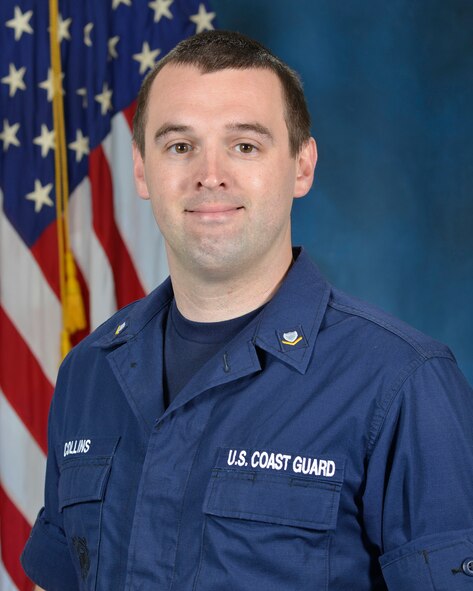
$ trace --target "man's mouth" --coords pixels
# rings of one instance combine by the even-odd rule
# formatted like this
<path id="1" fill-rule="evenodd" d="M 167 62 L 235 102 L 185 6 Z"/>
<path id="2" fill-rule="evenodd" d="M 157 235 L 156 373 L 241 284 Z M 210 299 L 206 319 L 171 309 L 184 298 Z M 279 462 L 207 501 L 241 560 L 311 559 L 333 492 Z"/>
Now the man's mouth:
<path id="1" fill-rule="evenodd" d="M 245 208 L 239 205 L 224 203 L 203 203 L 198 205 L 189 207 L 184 210 L 185 214 L 190 216 L 190 219 L 205 223 L 222 223 L 230 221 L 238 216 Z"/>
<path id="2" fill-rule="evenodd" d="M 228 204 L 222 204 L 214 203 L 212 204 L 202 204 L 198 206 L 191 208 L 187 208 L 184 210 L 186 213 L 209 214 L 221 214 L 235 211 L 243 209 L 243 206 L 232 205 Z"/>

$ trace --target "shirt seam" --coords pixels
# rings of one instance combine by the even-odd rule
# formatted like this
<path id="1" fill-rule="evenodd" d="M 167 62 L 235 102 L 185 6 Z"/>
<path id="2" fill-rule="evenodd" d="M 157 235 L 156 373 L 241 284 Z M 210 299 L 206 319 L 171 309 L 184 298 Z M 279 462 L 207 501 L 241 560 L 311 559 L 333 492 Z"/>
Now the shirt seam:
<path id="1" fill-rule="evenodd" d="M 408 344 L 420 355 L 426 360 L 435 357 L 443 357 L 453 359 L 452 354 L 446 349 L 426 349 L 424 346 L 394 324 L 384 320 L 359 308 L 339 303 L 332 298 L 328 303 L 329 306 L 340 311 L 349 313 L 363 318 L 398 336 Z"/>
<path id="2" fill-rule="evenodd" d="M 396 563 L 412 556 L 422 554 L 425 552 L 429 554 L 433 554 L 437 552 L 441 552 L 447 549 L 451 548 L 468 541 L 466 537 L 461 537 L 450 541 L 446 544 L 445 542 L 433 548 L 426 547 L 425 549 L 421 550 L 413 550 L 395 558 L 385 563 L 382 567 L 383 569 Z"/>

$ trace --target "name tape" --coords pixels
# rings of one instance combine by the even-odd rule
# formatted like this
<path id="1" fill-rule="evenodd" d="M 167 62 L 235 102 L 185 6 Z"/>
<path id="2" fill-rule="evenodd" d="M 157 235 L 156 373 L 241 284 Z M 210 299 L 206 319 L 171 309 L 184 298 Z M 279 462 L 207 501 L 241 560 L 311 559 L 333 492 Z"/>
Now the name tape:
<path id="1" fill-rule="evenodd" d="M 343 462 L 334 457 L 317 457 L 270 451 L 266 450 L 251 450 L 240 448 L 221 448 L 219 454 L 217 466 L 219 468 L 250 470 L 271 471 L 296 475 L 320 477 L 331 479 L 336 479 L 342 467 Z"/>
<path id="2" fill-rule="evenodd" d="M 91 443 L 91 439 L 82 439 L 78 440 L 68 441 L 64 443 L 64 454 L 63 452 L 64 457 L 70 455 L 81 454 L 85 454 L 89 452 Z"/>

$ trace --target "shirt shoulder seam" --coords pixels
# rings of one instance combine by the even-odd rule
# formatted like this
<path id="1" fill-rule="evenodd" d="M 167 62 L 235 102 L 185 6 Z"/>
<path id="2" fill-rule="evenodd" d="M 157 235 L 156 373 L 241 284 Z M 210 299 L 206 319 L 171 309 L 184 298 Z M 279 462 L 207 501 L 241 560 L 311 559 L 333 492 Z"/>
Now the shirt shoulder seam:
<path id="1" fill-rule="evenodd" d="M 399 327 L 390 322 L 372 314 L 367 311 L 353 306 L 349 306 L 338 302 L 331 298 L 328 303 L 329 306 L 340 311 L 348 313 L 365 319 L 377 325 L 400 338 L 413 348 L 421 357 L 424 361 L 431 358 L 448 358 L 453 360 L 453 356 L 447 348 L 437 349 L 428 349 L 419 342 L 409 335 Z"/>

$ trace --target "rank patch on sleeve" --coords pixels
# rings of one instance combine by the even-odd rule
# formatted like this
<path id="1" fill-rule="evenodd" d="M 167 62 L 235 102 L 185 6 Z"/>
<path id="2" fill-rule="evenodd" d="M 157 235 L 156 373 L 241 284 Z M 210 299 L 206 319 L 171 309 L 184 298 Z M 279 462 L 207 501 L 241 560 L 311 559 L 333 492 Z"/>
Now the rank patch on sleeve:
<path id="1" fill-rule="evenodd" d="M 307 347 L 308 345 L 301 326 L 300 325 L 295 327 L 291 327 L 285 330 L 281 330 L 277 331 L 278 337 L 282 351 L 290 351 L 295 349 Z"/>

